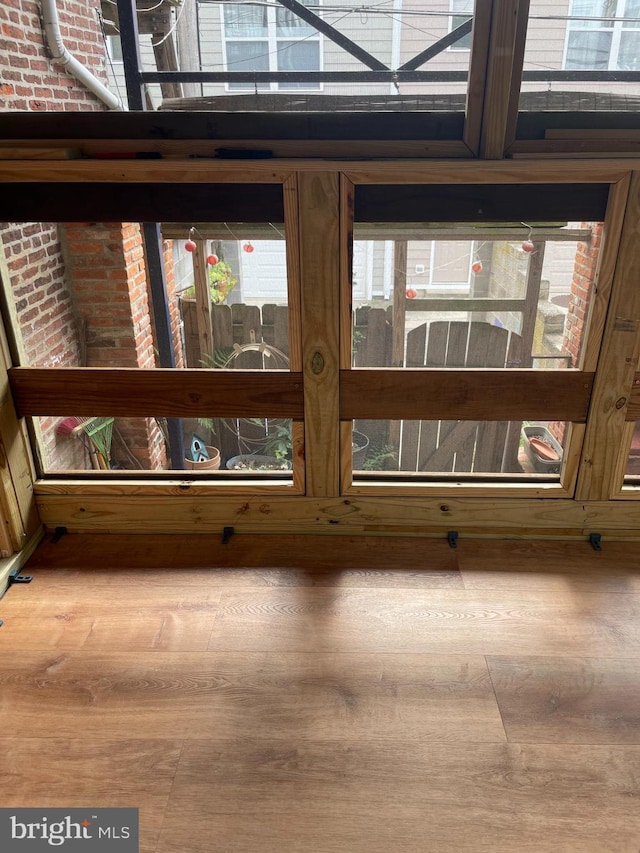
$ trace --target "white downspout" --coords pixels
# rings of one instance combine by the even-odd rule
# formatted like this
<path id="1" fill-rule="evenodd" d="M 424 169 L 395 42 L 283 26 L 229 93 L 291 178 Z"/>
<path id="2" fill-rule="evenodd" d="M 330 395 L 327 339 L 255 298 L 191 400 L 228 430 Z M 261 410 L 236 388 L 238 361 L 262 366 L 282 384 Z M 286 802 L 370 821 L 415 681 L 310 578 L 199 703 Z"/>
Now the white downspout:
<path id="1" fill-rule="evenodd" d="M 71 54 L 65 45 L 61 34 L 56 0 L 41 0 L 43 19 L 43 24 L 46 40 L 54 61 L 63 65 L 67 71 L 92 92 L 111 109 L 121 111 L 125 109 L 121 101 L 88 69 Z"/>

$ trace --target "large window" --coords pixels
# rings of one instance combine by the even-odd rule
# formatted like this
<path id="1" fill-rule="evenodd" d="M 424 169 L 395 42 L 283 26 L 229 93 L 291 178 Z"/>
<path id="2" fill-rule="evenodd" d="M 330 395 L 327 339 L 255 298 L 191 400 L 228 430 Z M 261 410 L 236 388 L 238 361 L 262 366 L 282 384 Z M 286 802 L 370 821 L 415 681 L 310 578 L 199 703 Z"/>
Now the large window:
<path id="1" fill-rule="evenodd" d="M 320 36 L 309 24 L 286 9 L 269 6 L 252 6 L 231 4 L 223 7 L 223 32 L 227 71 L 233 71 L 278 72 L 317 71 L 321 70 Z M 264 83 L 238 82 L 228 84 L 229 90 L 240 90 L 283 91 L 305 89 L 317 90 L 321 87 L 319 83 L 312 84 L 296 82 Z M 304 5 L 309 5 L 309 0 L 303 0 Z"/>
<path id="2" fill-rule="evenodd" d="M 640 70 L 640 0 L 572 0 L 570 11 L 571 18 L 567 32 L 566 50 L 564 67 L 569 70 L 606 70 L 635 71 Z"/>

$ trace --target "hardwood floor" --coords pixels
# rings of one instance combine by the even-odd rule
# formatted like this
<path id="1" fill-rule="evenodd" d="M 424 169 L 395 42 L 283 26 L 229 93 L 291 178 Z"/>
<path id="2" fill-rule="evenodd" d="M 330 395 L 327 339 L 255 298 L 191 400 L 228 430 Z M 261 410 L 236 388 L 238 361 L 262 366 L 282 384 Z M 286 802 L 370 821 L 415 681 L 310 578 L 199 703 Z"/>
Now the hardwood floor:
<path id="1" fill-rule="evenodd" d="M 99 536 L 65 536 L 56 546 L 46 541 L 25 570 L 34 575 L 33 584 L 12 587 L 0 603 L 0 725 L 0 803 L 4 806 L 139 806 L 143 853 L 557 853 L 639 853 L 640 841 L 640 558 L 634 543 L 604 543 L 600 554 L 585 543 L 461 540 L 456 551 L 436 540 L 351 537 L 235 537 L 225 547 L 214 537 Z"/>

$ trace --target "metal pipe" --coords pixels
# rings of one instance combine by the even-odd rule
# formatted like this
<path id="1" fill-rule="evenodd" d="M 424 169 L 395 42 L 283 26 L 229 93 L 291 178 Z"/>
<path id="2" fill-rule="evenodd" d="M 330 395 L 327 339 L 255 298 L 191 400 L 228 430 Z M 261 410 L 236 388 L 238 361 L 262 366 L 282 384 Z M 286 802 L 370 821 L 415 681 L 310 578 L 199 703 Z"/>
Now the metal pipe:
<path id="1" fill-rule="evenodd" d="M 59 16 L 55 0 L 41 0 L 43 23 L 46 41 L 52 55 L 52 60 L 63 65 L 66 70 L 92 92 L 111 109 L 121 111 L 125 109 L 120 99 L 116 96 L 84 65 L 71 54 L 64 43 L 60 30 Z"/>

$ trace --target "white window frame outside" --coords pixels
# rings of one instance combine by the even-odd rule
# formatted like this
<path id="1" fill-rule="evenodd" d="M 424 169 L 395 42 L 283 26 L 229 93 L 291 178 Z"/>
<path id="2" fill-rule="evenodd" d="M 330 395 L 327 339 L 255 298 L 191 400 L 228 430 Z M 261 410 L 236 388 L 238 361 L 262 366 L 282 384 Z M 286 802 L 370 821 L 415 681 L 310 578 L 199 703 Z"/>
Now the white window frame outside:
<path id="1" fill-rule="evenodd" d="M 603 32 L 611 34 L 611 42 L 608 59 L 607 69 L 612 71 L 619 70 L 617 66 L 619 55 L 621 39 L 623 32 L 630 31 L 640 33 L 640 22 L 635 24 L 622 20 L 625 16 L 627 4 L 627 0 L 613 0 L 616 4 L 615 14 L 611 19 L 612 25 L 607 27 L 603 21 L 599 27 L 587 26 L 588 21 L 568 21 L 566 29 L 562 68 L 568 70 L 582 70 L 580 69 L 567 69 L 567 59 L 569 47 L 570 32 Z M 570 0 L 569 11 L 569 16 L 579 13 L 573 9 L 577 0 Z M 597 71 L 606 69 L 593 69 Z"/>
<path id="2" fill-rule="evenodd" d="M 277 30 L 277 8 L 274 4 L 267 7 L 267 36 L 227 36 L 224 9 L 237 5 L 232 3 L 220 3 L 220 18 L 223 64 L 224 70 L 234 70 L 229 68 L 227 42 L 264 43 L 267 56 L 269 71 L 278 71 L 277 59 L 279 50 L 279 44 L 286 42 L 314 42 L 318 44 L 318 71 L 323 71 L 323 43 L 321 34 L 317 32 L 312 35 L 306 35 L 301 37 L 278 35 Z M 297 93 L 322 91 L 324 85 L 320 82 L 308 85 L 280 83 L 276 81 L 254 84 L 250 82 L 244 83 L 227 81 L 225 85 L 225 91 L 239 93 L 256 91 L 263 92 Z M 321 1 L 315 0 L 314 5 Z"/>

